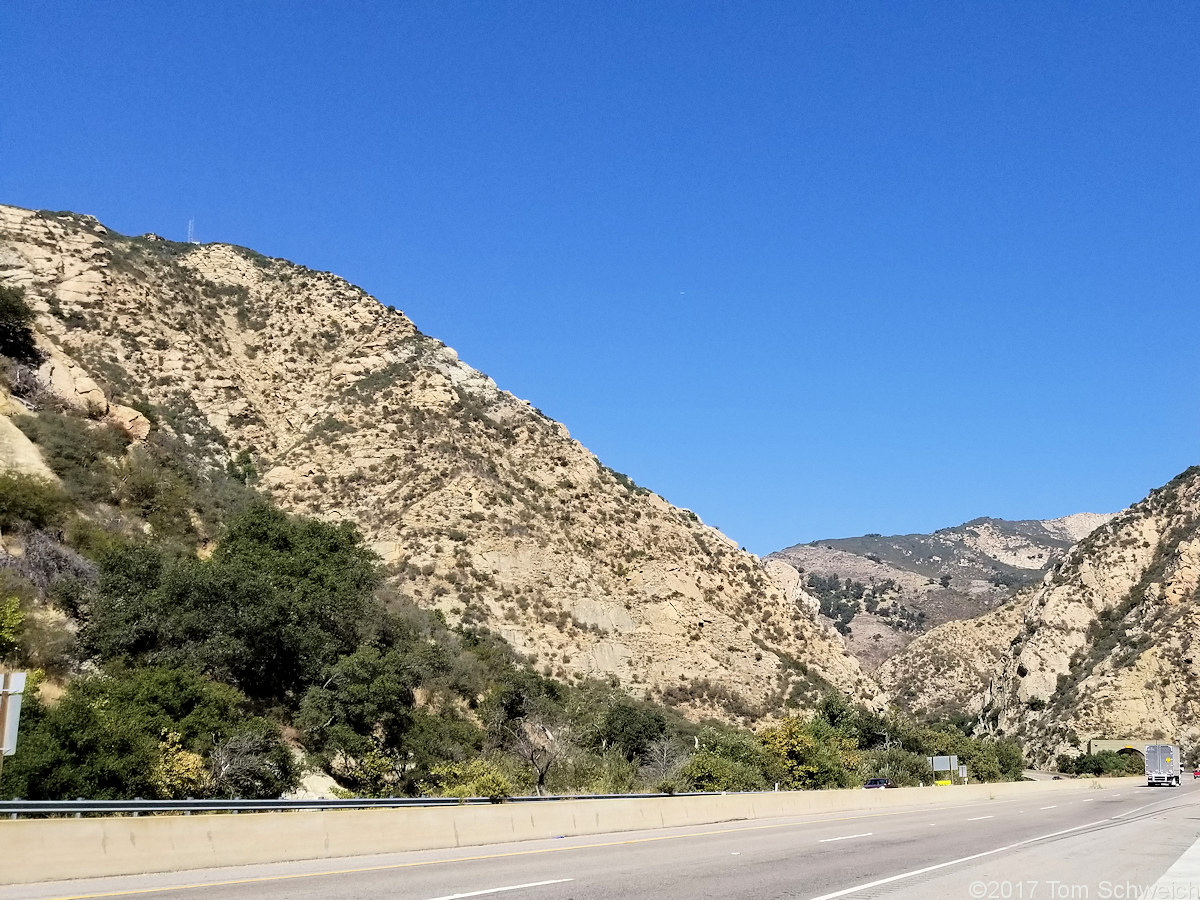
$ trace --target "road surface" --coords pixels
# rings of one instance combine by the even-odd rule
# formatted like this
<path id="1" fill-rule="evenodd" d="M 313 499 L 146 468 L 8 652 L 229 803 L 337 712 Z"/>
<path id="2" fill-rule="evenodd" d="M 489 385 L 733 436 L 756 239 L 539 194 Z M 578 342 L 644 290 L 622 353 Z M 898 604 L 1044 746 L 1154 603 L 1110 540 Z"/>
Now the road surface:
<path id="1" fill-rule="evenodd" d="M 1086 791 L 956 804 L 948 787 L 946 804 L 935 808 L 828 814 L 457 849 L 7 887 L 0 887 L 0 900 L 99 897 L 256 900 L 375 897 L 420 900 L 497 896 L 506 900 L 612 900 L 616 898 L 753 898 L 941 900 L 1130 900 L 1200 899 L 1200 786 L 1189 781 L 1180 789 L 1132 786 L 1127 782 Z"/>

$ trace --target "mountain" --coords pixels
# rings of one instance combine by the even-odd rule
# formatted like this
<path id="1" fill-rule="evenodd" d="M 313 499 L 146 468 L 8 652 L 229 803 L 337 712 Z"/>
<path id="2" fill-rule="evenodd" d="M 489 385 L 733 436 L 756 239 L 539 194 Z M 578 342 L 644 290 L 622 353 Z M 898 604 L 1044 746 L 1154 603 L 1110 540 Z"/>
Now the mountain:
<path id="1" fill-rule="evenodd" d="M 882 667 L 878 675 L 891 696 L 912 711 L 937 714 L 955 710 L 978 717 L 980 728 L 1022 738 L 1035 761 L 1045 764 L 1061 753 L 1075 753 L 1089 738 L 1166 739 L 1194 746 L 1200 739 L 1200 698 L 1194 689 L 1200 674 L 1200 648 L 1194 645 L 1200 619 L 1200 467 L 1193 467 L 1090 533 L 1057 562 L 1038 585 L 1026 589 L 1002 607 L 974 620 L 950 622 L 920 637 Z"/>
<path id="2" fill-rule="evenodd" d="M 868 668 L 875 668 L 917 636 L 944 622 L 974 617 L 1001 604 L 1021 588 L 1035 583 L 1079 540 L 1110 519 L 1111 515 L 1083 513 L 1052 520 L 1009 521 L 991 518 L 979 518 L 929 534 L 890 536 L 871 534 L 860 537 L 821 540 L 785 548 L 767 557 L 789 564 L 802 574 L 802 584 L 819 597 L 821 612 L 846 635 L 849 648 Z"/>
<path id="3" fill-rule="evenodd" d="M 714 528 L 602 464 L 560 425 L 458 359 L 453 350 L 419 330 L 405 315 L 337 277 L 227 244 L 184 245 L 151 235 L 123 237 L 88 216 L 0 207 L 0 283 L 21 286 L 37 312 L 36 335 L 47 357 L 39 369 L 12 378 L 17 405 L 36 408 L 38 391 L 47 390 L 95 417 L 117 422 L 135 439 L 159 428 L 179 435 L 193 455 L 258 475 L 257 485 L 286 510 L 356 523 L 388 566 L 389 587 L 452 621 L 488 625 L 546 673 L 562 677 L 605 676 L 698 718 L 708 715 L 749 721 L 812 702 L 830 684 L 866 701 L 877 691 L 836 634 L 812 617 L 816 604 L 789 568 L 748 555 Z M 29 452 L 7 426 L 9 465 Z"/>

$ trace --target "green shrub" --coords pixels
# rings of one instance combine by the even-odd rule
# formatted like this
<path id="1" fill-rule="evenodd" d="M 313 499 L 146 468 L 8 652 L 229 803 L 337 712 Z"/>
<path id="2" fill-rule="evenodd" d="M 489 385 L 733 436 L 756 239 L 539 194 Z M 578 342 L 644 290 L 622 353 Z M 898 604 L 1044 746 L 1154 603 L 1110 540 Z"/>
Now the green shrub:
<path id="1" fill-rule="evenodd" d="M 0 658 L 10 651 L 18 646 L 23 624 L 26 616 L 21 607 L 21 599 L 15 595 L 9 596 L 0 595 Z"/>
<path id="2" fill-rule="evenodd" d="M 484 758 L 476 758 L 463 762 L 449 762 L 431 768 L 429 780 L 422 784 L 422 794 L 435 797 L 455 797 L 461 799 L 477 797 L 485 797 L 495 803 L 512 796 L 513 788 L 511 781 L 495 762 Z"/>
<path id="3" fill-rule="evenodd" d="M 129 438 L 113 426 L 92 423 L 66 414 L 44 412 L 37 416 L 19 416 L 13 422 L 38 446 L 51 469 L 62 479 L 70 493 L 84 500 L 104 500 L 110 498 L 115 482 L 113 461 L 123 455 Z"/>
<path id="4" fill-rule="evenodd" d="M 644 754 L 651 743 L 663 735 L 666 729 L 666 722 L 663 713 L 644 704 L 636 704 L 626 701 L 618 701 L 607 709 L 594 732 L 592 744 L 595 748 L 601 750 L 612 748 L 621 753 L 626 759 L 633 760 Z"/>
<path id="5" fill-rule="evenodd" d="M 71 506 L 70 499 L 61 487 L 49 480 L 26 474 L 14 472 L 0 472 L 0 529 L 9 529 L 22 524 L 38 529 L 61 524 Z"/>
<path id="6" fill-rule="evenodd" d="M 111 799 L 170 795 L 171 784 L 186 792 L 228 790 L 232 784 L 241 797 L 274 796 L 295 786 L 298 774 L 276 725 L 249 715 L 245 696 L 230 686 L 215 683 L 187 669 L 115 669 L 107 673 L 80 677 L 71 682 L 62 698 L 52 706 L 40 703 L 35 692 L 27 692 L 22 718 L 21 750 L 4 766 L 0 796 L 33 799 Z M 210 767 L 232 743 L 243 746 L 242 767 L 274 773 L 270 778 L 231 780 L 229 771 Z M 179 751 L 200 756 L 210 768 L 210 777 L 202 780 L 184 776 L 188 761 Z M 248 755 L 257 755 L 254 766 L 247 765 Z"/>
<path id="7" fill-rule="evenodd" d="M 210 559 L 177 556 L 153 546 L 132 544 L 113 548 L 99 558 L 99 582 L 86 604 L 79 641 L 86 652 L 102 660 L 191 667 L 233 684 L 255 699 L 278 701 L 294 707 L 308 686 L 323 680 L 322 672 L 359 645 L 361 628 L 370 621 L 373 593 L 379 578 L 375 557 L 351 526 L 291 517 L 265 504 L 256 504 L 231 520 Z"/>
<path id="8" fill-rule="evenodd" d="M 900 786 L 932 785 L 935 775 L 926 757 L 895 747 L 868 751 L 863 756 L 859 774 L 864 779 L 887 777 Z"/>
<path id="9" fill-rule="evenodd" d="M 722 756 L 710 750 L 700 750 L 692 755 L 679 771 L 679 781 L 687 791 L 715 792 L 720 791 L 755 791 L 768 789 L 768 783 L 761 770 L 745 763 Z"/>

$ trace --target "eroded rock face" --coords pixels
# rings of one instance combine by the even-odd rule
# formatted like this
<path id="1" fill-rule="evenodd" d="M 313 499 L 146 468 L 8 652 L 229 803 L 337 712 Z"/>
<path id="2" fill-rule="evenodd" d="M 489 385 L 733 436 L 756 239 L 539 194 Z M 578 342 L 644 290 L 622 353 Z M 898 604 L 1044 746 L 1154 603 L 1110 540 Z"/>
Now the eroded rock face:
<path id="1" fill-rule="evenodd" d="M 1200 695 L 1193 689 L 1200 674 L 1200 646 L 1194 646 L 1200 621 L 1200 467 L 1191 469 L 1087 535 L 1046 575 L 1043 584 L 1022 593 L 1004 607 L 980 619 L 951 623 L 929 632 L 884 666 L 879 676 L 892 696 L 917 709 L 939 709 L 961 696 L 986 725 L 1025 738 L 1037 761 L 1047 762 L 1059 753 L 1076 751 L 1088 738 L 1158 737 L 1190 744 L 1200 739 Z"/>
<path id="2" fill-rule="evenodd" d="M 883 663 L 876 675 L 886 693 L 898 705 L 924 717 L 935 718 L 963 715 L 980 718 L 996 707 L 995 689 L 999 672 L 1007 663 L 1012 640 L 1020 631 L 1022 620 L 1022 603 L 1015 601 L 975 618 L 946 623 L 916 638 L 902 651 Z"/>
<path id="3" fill-rule="evenodd" d="M 456 620 L 484 623 L 498 630 L 548 674 L 612 676 L 695 715 L 772 715 L 786 698 L 815 701 L 819 687 L 794 661 L 863 700 L 878 692 L 834 634 L 811 619 L 811 600 L 793 584 L 779 586 L 759 560 L 701 521 L 608 469 L 557 424 L 459 360 L 453 350 L 420 333 L 408 318 L 334 276 L 217 243 L 201 246 L 121 237 L 84 218 L 0 207 L 0 253 L 7 262 L 0 277 L 25 286 L 40 313 L 39 331 L 54 353 L 51 377 L 83 399 L 107 404 L 101 414 L 126 418 L 136 400 L 171 412 L 162 425 L 183 432 L 190 446 L 220 460 L 247 453 L 265 488 L 287 510 L 356 522 L 388 565 L 390 586 Z M 102 380 L 111 392 L 96 397 L 92 389 Z M 131 433 L 149 425 L 127 417 Z"/>
<path id="4" fill-rule="evenodd" d="M 36 445 L 12 423 L 10 417 L 14 412 L 25 413 L 24 409 L 15 405 L 11 399 L 5 395 L 0 394 L 0 471 L 9 471 L 57 482 L 58 478 L 46 463 Z"/>

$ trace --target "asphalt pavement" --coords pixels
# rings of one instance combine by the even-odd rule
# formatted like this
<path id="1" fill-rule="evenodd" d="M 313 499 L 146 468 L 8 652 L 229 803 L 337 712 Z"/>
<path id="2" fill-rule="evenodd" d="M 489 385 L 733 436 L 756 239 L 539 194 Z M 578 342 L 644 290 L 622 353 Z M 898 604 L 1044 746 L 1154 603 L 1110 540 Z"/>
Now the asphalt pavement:
<path id="1" fill-rule="evenodd" d="M 380 897 L 419 900 L 498 896 L 515 900 L 610 900 L 614 898 L 793 898 L 831 900 L 835 897 L 970 900 L 1152 900 L 1200 899 L 1200 787 L 1190 780 L 1178 789 L 1098 781 L 1094 790 L 1046 795 L 1032 787 L 1028 798 L 955 804 L 952 788 L 944 788 L 947 802 L 937 807 L 804 816 L 458 849 L 5 887 L 0 887 L 0 900 L 101 897 L 224 898 L 243 900 Z"/>

